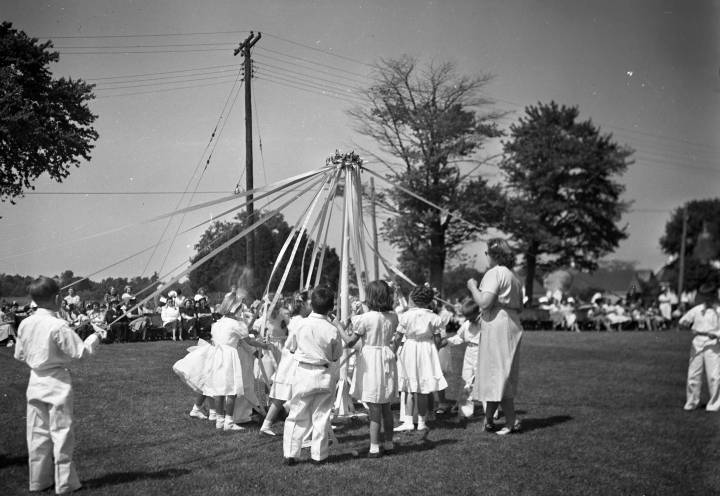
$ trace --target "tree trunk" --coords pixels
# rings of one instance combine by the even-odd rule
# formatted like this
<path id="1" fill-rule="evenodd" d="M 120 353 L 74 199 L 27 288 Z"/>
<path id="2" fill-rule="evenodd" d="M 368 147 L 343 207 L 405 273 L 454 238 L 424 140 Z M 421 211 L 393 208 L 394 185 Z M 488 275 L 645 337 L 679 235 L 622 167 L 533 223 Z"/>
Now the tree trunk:
<path id="1" fill-rule="evenodd" d="M 533 241 L 529 244 L 528 250 L 525 255 L 526 263 L 526 269 L 525 292 L 526 296 L 528 299 L 527 305 L 531 306 L 533 302 L 533 296 L 534 282 L 536 270 L 537 247 L 537 242 Z"/>
<path id="2" fill-rule="evenodd" d="M 443 287 L 443 279 L 446 254 L 444 232 L 438 222 L 438 225 L 431 237 L 430 241 L 431 246 L 428 263 L 429 263 L 429 282 L 432 287 L 435 288 L 442 293 Z"/>

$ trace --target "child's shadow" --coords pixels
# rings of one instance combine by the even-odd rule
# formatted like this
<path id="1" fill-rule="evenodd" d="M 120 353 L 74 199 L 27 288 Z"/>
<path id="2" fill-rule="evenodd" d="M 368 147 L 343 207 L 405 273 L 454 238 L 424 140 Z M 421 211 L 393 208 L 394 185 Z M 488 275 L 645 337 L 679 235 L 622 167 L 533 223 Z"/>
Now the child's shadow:
<path id="1" fill-rule="evenodd" d="M 131 482 L 138 480 L 146 480 L 151 479 L 159 480 L 175 478 L 190 473 L 190 470 L 185 469 L 170 468 L 153 472 L 143 471 L 119 472 L 106 474 L 100 477 L 83 481 L 83 487 L 92 489 L 108 485 L 113 485 Z"/>
<path id="2" fill-rule="evenodd" d="M 526 432 L 546 428 L 572 420 L 573 417 L 566 415 L 558 415 L 545 418 L 525 418 L 524 416 L 521 420 L 521 431 Z"/>
<path id="3" fill-rule="evenodd" d="M 28 466 L 28 454 L 18 456 L 14 456 L 0 455 L 0 468 L 12 466 Z"/>

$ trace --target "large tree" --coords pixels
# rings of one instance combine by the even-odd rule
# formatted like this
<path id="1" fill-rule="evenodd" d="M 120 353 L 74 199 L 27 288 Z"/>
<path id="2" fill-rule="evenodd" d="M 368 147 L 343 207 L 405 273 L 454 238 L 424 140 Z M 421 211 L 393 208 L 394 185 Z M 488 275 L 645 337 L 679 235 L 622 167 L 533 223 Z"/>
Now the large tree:
<path id="1" fill-rule="evenodd" d="M 688 202 L 683 206 L 674 210 L 665 226 L 665 232 L 660 241 L 661 248 L 666 254 L 678 256 L 680 252 L 685 211 L 687 212 L 686 239 L 686 254 L 690 257 L 696 256 L 707 261 L 720 258 L 720 197 L 715 199 L 693 200 Z"/>
<path id="2" fill-rule="evenodd" d="M 476 157 L 486 139 L 499 136 L 495 121 L 500 115 L 488 109 L 492 103 L 479 94 L 492 77 L 486 75 L 472 77 L 459 74 L 452 63 L 430 64 L 420 68 L 416 59 L 405 56 L 398 59 L 382 60 L 376 64 L 373 75 L 374 82 L 364 93 L 366 103 L 349 111 L 358 132 L 375 140 L 382 151 L 374 156 L 387 166 L 386 178 L 444 209 L 439 210 L 397 188 L 386 189 L 380 197 L 391 215 L 382 224 L 382 235 L 400 251 L 400 267 L 417 282 L 428 281 L 437 288 L 443 288 L 443 274 L 446 262 L 458 253 L 464 244 L 474 240 L 479 234 L 498 221 L 503 205 L 503 196 L 499 186 L 490 186 L 485 179 L 470 172 L 481 162 Z M 474 227 L 460 221 L 457 215 L 472 222 Z"/>
<path id="3" fill-rule="evenodd" d="M 212 292 L 225 292 L 238 281 L 245 267 L 246 242 L 240 239 L 197 268 L 189 274 L 190 283 L 193 288 L 205 287 Z M 273 266 L 282 247 L 292 230 L 281 215 L 276 215 L 255 230 L 256 246 L 263 248 L 256 251 L 253 286 L 247 289 L 253 297 L 261 297 L 264 291 Z M 297 291 L 301 286 L 301 276 L 307 277 L 315 242 L 310 241 L 306 251 L 307 236 L 304 235 L 300 246 L 293 260 L 289 260 L 292 244 L 281 261 L 279 272 L 274 275 L 270 289 L 275 290 L 288 263 L 292 266 L 282 292 Z M 192 264 L 226 241 L 240 233 L 247 226 L 246 213 L 239 213 L 232 221 L 216 221 L 205 231 L 196 245 L 197 254 L 191 259 Z M 336 288 L 339 278 L 339 258 L 334 249 L 328 248 L 324 257 L 321 283 Z M 256 219 L 262 216 L 261 212 L 254 215 Z"/>
<path id="4" fill-rule="evenodd" d="M 69 175 L 71 166 L 79 166 L 81 159 L 88 160 L 94 142 L 98 136 L 92 125 L 96 117 L 86 103 L 93 98 L 92 86 L 82 81 L 62 78 L 53 79 L 48 65 L 59 60 L 59 54 L 51 50 L 53 44 L 49 41 L 39 43 L 37 39 L 28 37 L 24 32 L 13 29 L 11 23 L 3 21 L 0 25 L 0 201 L 12 200 L 28 189 L 34 189 L 33 181 L 45 172 L 54 180 L 60 182 Z"/>
<path id="5" fill-rule="evenodd" d="M 524 256 L 526 272 L 526 295 L 532 296 L 532 285 L 537 269 L 571 266 L 581 270 L 594 270 L 600 257 L 612 252 L 627 235 L 626 226 L 618 225 L 628 205 L 620 199 L 625 187 L 617 180 L 627 169 L 632 150 L 615 142 L 610 134 L 604 134 L 590 120 L 580 121 L 578 108 L 551 103 L 525 107 L 525 114 L 510 127 L 509 139 L 504 142 L 504 158 L 501 164 L 507 183 L 509 194 L 509 214 L 506 218 L 504 230 L 512 234 Z"/>

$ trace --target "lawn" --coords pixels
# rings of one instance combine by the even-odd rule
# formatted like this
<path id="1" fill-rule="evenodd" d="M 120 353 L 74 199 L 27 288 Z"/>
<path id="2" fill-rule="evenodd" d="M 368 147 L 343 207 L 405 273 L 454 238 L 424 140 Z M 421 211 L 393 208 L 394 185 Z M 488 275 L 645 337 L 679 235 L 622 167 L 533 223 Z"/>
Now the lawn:
<path id="1" fill-rule="evenodd" d="M 85 494 L 132 495 L 169 494 L 189 495 L 254 494 L 494 494 L 634 494 L 718 494 L 720 490 L 720 416 L 703 411 L 683 412 L 684 384 L 690 339 L 689 333 L 665 332 L 586 333 L 526 332 L 522 346 L 521 376 L 518 404 L 525 430 L 520 434 L 502 437 L 482 432 L 479 419 L 462 426 L 444 418 L 434 423 L 426 437 L 416 432 L 396 436 L 397 454 L 379 459 L 367 459 L 361 454 L 368 446 L 367 425 L 358 420 L 338 424 L 339 447 L 331 449 L 330 464 L 318 467 L 305 462 L 291 468 L 282 465 L 282 439 L 258 436 L 257 426 L 240 433 L 216 432 L 209 422 L 189 418 L 193 394 L 172 374 L 171 365 L 184 354 L 188 343 L 164 342 L 115 344 L 102 347 L 97 356 L 73 367 L 76 399 L 77 441 L 75 453 Z M 25 444 L 25 390 L 28 372 L 24 365 L 12 359 L 12 349 L 1 349 L 0 416 L 0 495 L 27 493 L 27 452 Z"/>

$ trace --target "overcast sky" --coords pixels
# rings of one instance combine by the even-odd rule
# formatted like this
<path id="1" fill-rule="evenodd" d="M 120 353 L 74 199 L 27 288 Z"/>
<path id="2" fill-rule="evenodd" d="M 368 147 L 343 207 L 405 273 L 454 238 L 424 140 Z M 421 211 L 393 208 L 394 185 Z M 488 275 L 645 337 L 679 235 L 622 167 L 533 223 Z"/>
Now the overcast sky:
<path id="1" fill-rule="evenodd" d="M 610 258 L 638 261 L 640 268 L 657 268 L 665 259 L 657 244 L 671 211 L 691 199 L 719 197 L 720 173 L 718 134 L 720 127 L 720 2 L 639 0 L 493 1 L 463 0 L 425 1 L 189 1 L 1 1 L 0 17 L 32 36 L 52 40 L 62 57 L 53 72 L 95 83 L 97 99 L 91 103 L 99 136 L 90 163 L 81 165 L 62 185 L 39 179 L 36 191 L 17 201 L 0 205 L 0 272 L 50 276 L 68 269 L 85 276 L 156 242 L 165 228 L 169 237 L 178 230 L 179 218 L 168 226 L 163 221 L 99 236 L 95 234 L 171 211 L 190 199 L 177 193 L 197 189 L 193 204 L 228 194 L 240 179 L 245 162 L 242 94 L 236 105 L 219 120 L 242 58 L 233 56 L 233 48 L 253 30 L 264 33 L 253 52 L 257 78 L 253 80 L 256 119 L 255 184 L 261 185 L 319 167 L 336 148 L 347 150 L 364 141 L 354 131 L 345 111 L 354 100 L 353 88 L 366 87 L 371 64 L 379 57 L 417 56 L 423 61 L 453 61 L 466 74 L 493 73 L 496 79 L 485 89 L 497 109 L 512 112 L 501 122 L 505 128 L 519 117 L 525 105 L 551 101 L 579 107 L 582 119 L 589 118 L 603 130 L 636 150 L 635 163 L 621 179 L 633 208 L 623 219 L 631 235 Z M 178 237 L 169 251 L 165 244 L 153 254 L 134 258 L 94 277 L 164 273 L 192 256 L 201 230 Z M 225 123 L 210 164 L 198 183 L 197 165 L 204 162 L 211 133 L 217 122 Z M 225 206 L 186 216 L 183 228 L 218 214 Z M 480 245 L 469 245 L 469 255 L 482 252 Z M 485 269 L 485 260 L 479 256 L 476 267 Z M 494 178 L 491 166 L 482 172 Z M 296 209 L 286 213 L 292 223 Z"/>

